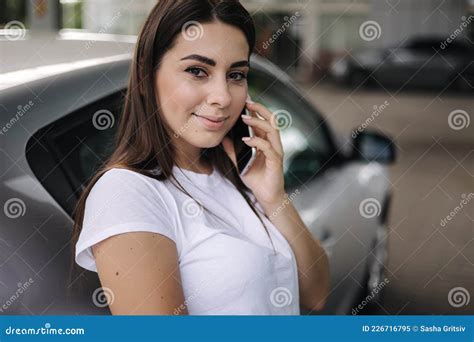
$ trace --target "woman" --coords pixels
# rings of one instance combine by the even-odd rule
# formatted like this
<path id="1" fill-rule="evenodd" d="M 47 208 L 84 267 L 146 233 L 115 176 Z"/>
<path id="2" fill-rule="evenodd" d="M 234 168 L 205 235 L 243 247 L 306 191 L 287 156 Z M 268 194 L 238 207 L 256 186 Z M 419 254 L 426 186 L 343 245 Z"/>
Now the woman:
<path id="1" fill-rule="evenodd" d="M 300 313 L 300 307 L 316 311 L 323 307 L 329 286 L 328 261 L 324 251 L 311 235 L 285 193 L 282 162 L 283 152 L 278 130 L 271 124 L 272 114 L 262 104 L 246 102 L 248 62 L 255 43 L 255 31 L 251 17 L 238 1 L 224 0 L 191 1 L 161 0 L 152 10 L 139 36 L 115 149 L 109 160 L 93 178 L 83 193 L 76 210 L 73 242 L 77 264 L 98 274 L 107 295 L 112 314 L 157 314 L 294 315 Z M 244 143 L 259 150 L 255 162 L 244 176 L 239 176 L 233 141 L 226 135 L 237 121 L 245 105 L 252 115 L 243 121 L 254 129 L 256 136 Z"/>

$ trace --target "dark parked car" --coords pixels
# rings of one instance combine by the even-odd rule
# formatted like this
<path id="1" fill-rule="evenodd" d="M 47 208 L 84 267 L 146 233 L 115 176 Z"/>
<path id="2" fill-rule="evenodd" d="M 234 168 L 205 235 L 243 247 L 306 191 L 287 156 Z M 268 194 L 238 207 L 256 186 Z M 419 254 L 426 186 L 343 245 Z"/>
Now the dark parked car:
<path id="1" fill-rule="evenodd" d="M 474 91 L 474 45 L 471 41 L 459 37 L 453 40 L 439 37 L 423 37 L 410 39 L 399 47 L 376 50 L 368 50 L 357 52 L 334 61 L 331 66 L 330 71 L 333 78 L 342 83 L 355 87 L 368 84 L 375 85 L 390 86 L 400 88 L 408 86 L 444 89 L 448 87 L 464 91 Z"/>

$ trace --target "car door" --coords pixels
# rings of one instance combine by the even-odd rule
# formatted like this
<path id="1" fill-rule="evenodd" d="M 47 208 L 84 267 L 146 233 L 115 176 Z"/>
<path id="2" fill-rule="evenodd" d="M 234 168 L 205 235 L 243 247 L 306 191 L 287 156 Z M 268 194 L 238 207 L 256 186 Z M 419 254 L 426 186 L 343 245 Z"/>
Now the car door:
<path id="1" fill-rule="evenodd" d="M 112 151 L 118 119 L 123 101 L 123 92 L 117 91 L 86 104 L 78 109 L 43 127 L 35 133 L 28 142 L 26 149 L 26 159 L 37 178 L 49 194 L 62 209 L 45 208 L 43 213 L 46 217 L 53 216 L 63 219 L 67 215 L 67 221 L 46 226 L 43 230 L 52 231 L 50 241 L 70 240 L 71 218 L 79 195 L 84 186 L 100 165 L 104 163 Z M 41 242 L 35 249 L 31 249 L 26 252 L 31 259 L 44 252 L 51 258 L 59 252 L 64 253 L 60 264 L 55 265 L 54 276 L 46 279 L 55 284 L 56 288 L 44 285 L 41 289 L 41 294 L 31 298 L 30 306 L 36 306 L 43 301 L 54 301 L 54 307 L 49 308 L 49 313 L 60 314 L 76 313 L 101 315 L 110 313 L 108 307 L 101 302 L 100 283 L 97 274 L 70 264 L 70 243 L 53 248 L 51 242 Z"/>

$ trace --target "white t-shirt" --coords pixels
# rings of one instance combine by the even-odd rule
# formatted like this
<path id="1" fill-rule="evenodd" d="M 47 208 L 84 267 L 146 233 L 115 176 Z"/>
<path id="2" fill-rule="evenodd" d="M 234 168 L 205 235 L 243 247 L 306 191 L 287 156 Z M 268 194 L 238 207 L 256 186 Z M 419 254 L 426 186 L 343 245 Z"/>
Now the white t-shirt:
<path id="1" fill-rule="evenodd" d="M 146 231 L 162 234 L 175 242 L 177 247 L 182 285 L 189 314 L 194 315 L 300 315 L 296 258 L 288 242 L 273 224 L 262 214 L 275 248 L 275 252 L 264 227 L 234 185 L 215 169 L 211 175 L 201 174 L 173 166 L 173 173 L 185 189 L 196 199 L 212 212 L 224 220 L 226 224 L 200 208 L 195 202 L 177 188 L 168 180 L 160 181 L 126 169 L 111 169 L 104 174 L 93 187 L 86 202 L 83 226 L 76 247 L 76 263 L 86 269 L 97 272 L 91 246 L 111 236 L 127 232 Z M 252 193 L 248 192 L 251 199 L 262 212 L 262 208 Z"/>

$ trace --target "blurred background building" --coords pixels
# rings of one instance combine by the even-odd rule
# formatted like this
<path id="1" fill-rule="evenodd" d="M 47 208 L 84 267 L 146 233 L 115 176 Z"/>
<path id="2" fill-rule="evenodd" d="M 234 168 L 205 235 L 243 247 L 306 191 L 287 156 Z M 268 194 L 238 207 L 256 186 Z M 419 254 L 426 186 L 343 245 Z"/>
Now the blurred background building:
<path id="1" fill-rule="evenodd" d="M 384 48 L 394 46 L 413 36 L 448 36 L 457 29 L 466 17 L 474 13 L 474 0 L 346 0 L 243 0 L 242 2 L 254 17 L 258 35 L 256 52 L 268 58 L 297 78 L 304 80 L 319 78 L 326 73 L 333 59 L 354 50 L 360 50 L 366 48 Z M 18 20 L 33 31 L 55 31 L 59 29 L 76 29 L 107 34 L 136 35 L 149 11 L 157 0 L 38 0 L 24 1 L 1 0 L 0 5 L 0 27 L 13 20 Z M 369 41 L 362 40 L 358 31 L 365 21 L 374 21 L 380 26 L 380 39 Z M 459 35 L 474 40 L 474 25 L 470 25 Z"/>

